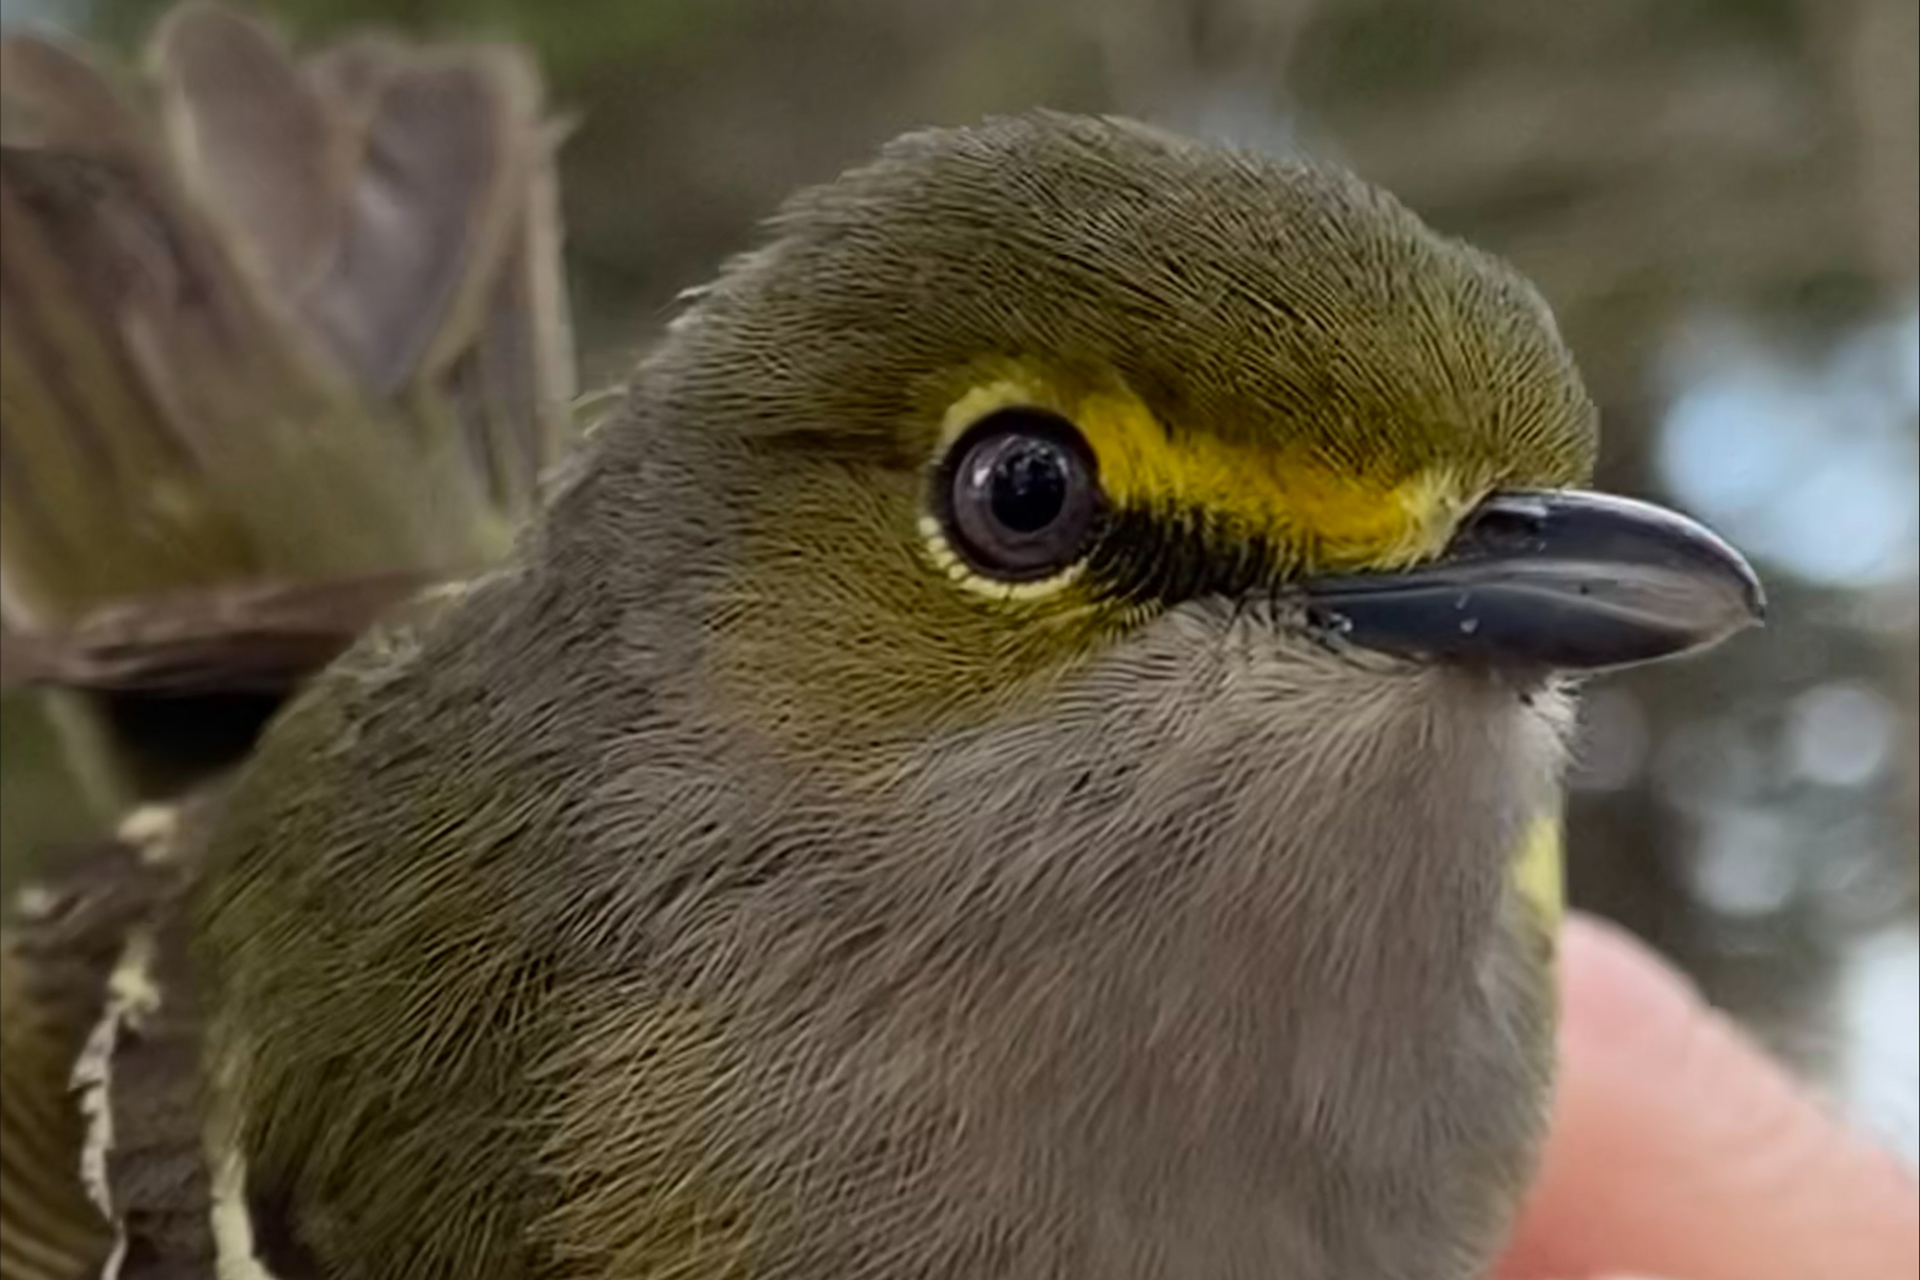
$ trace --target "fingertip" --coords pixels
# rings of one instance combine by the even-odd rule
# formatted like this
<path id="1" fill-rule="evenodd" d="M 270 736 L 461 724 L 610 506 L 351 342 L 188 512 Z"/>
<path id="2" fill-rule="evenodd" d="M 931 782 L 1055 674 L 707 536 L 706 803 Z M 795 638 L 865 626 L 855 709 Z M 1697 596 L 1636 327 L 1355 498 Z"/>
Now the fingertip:
<path id="1" fill-rule="evenodd" d="M 1920 1210 L 1910 1178 L 1835 1123 L 1809 1094 L 1706 1002 L 1676 970 L 1615 926 L 1573 917 L 1562 940 L 1561 1072 L 1552 1137 L 1505 1276 L 1682 1275 L 1691 1280 L 1794 1280 L 1809 1275 L 1845 1275 L 1863 1280 L 1909 1280 L 1919 1265 L 1914 1237 Z"/>
<path id="2" fill-rule="evenodd" d="M 1608 1061 L 1622 1055 L 1670 1056 L 1675 1041 L 1690 1034 L 1697 1020 L 1712 1011 L 1685 975 L 1620 926 L 1591 916 L 1569 915 L 1560 941 L 1561 1035 L 1563 1057 L 1570 1043 L 1591 1041 L 1602 1048 Z"/>

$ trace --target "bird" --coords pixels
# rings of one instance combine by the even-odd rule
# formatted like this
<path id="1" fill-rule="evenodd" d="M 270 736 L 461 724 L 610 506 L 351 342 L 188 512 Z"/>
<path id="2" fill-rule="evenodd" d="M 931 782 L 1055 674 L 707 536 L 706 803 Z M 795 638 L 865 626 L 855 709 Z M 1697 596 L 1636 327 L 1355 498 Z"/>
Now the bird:
<path id="1" fill-rule="evenodd" d="M 731 1280 L 1470 1280 L 1491 1268 L 1532 1173 L 1551 1098 L 1562 791 L 1579 688 L 1597 673 L 1702 651 L 1763 619 L 1762 586 L 1738 551 L 1683 514 L 1591 488 L 1598 417 L 1545 301 L 1522 277 L 1338 166 L 1185 139 L 1144 124 L 1042 111 L 905 135 L 839 178 L 791 197 L 753 247 L 687 300 L 609 415 L 566 462 L 508 560 L 389 619 L 306 688 L 200 816 L 144 825 L 142 866 L 180 866 L 117 987 L 109 1018 L 162 1010 L 191 1050 L 110 1085 L 198 1099 L 173 1155 L 205 1203 L 188 1215 L 223 1276 Z M 120 1179 L 121 1246 L 144 1180 Z"/>

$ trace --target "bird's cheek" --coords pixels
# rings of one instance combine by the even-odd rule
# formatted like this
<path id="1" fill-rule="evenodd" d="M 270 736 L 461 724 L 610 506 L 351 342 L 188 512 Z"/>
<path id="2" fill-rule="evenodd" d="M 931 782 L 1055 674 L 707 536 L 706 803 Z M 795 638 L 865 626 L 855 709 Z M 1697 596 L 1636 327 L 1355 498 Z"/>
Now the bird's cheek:
<path id="1" fill-rule="evenodd" d="M 811 766 L 875 768 L 889 751 L 904 751 L 935 734 L 984 725 L 1017 713 L 1080 659 L 1070 631 L 1005 616 L 995 606 L 970 598 L 931 576 L 871 580 L 748 569 L 729 587 L 731 599 L 709 624 L 702 674 L 733 726 L 752 731 L 782 754 Z"/>

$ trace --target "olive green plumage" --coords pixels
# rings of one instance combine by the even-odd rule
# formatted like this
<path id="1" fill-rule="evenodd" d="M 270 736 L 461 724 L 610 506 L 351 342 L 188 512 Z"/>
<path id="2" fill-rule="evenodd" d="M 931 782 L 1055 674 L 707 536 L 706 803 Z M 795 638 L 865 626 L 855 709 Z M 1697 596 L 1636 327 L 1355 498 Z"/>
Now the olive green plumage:
<path id="1" fill-rule="evenodd" d="M 1549 1090 L 1551 902 L 1534 863 L 1552 855 L 1570 701 L 1552 668 L 1658 656 L 1725 634 L 1757 605 L 1743 567 L 1703 533 L 1607 501 L 1526 495 L 1586 478 L 1594 416 L 1543 304 L 1523 281 L 1344 173 L 1183 142 L 1131 124 L 1040 115 L 902 139 L 873 164 L 788 204 L 766 247 L 739 260 L 681 316 L 505 570 L 360 646 L 270 732 L 209 847 L 198 903 L 214 1181 L 278 1276 L 533 1277 L 1465 1280 L 1489 1264 L 1529 1172 Z M 1595 545 L 1626 565 L 1606 628 L 1571 642 L 1566 609 L 1589 610 Z M 1704 583 L 1685 606 L 1642 581 Z"/>

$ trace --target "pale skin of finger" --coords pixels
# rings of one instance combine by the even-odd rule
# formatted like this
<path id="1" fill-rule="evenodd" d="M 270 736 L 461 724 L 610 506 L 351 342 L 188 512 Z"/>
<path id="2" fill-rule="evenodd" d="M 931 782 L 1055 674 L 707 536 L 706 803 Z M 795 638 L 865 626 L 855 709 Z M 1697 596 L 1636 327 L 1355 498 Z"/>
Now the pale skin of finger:
<path id="1" fill-rule="evenodd" d="M 1500 1280 L 1587 1280 L 1594 1277 L 1661 1277 L 1665 1280 L 1914 1280 L 1920 1273 L 1920 1185 L 1894 1159 L 1852 1134 L 1662 961 L 1622 932 L 1592 920 L 1569 920 L 1560 959 L 1562 992 L 1561 1073 L 1552 1132 L 1538 1180 Z"/>

